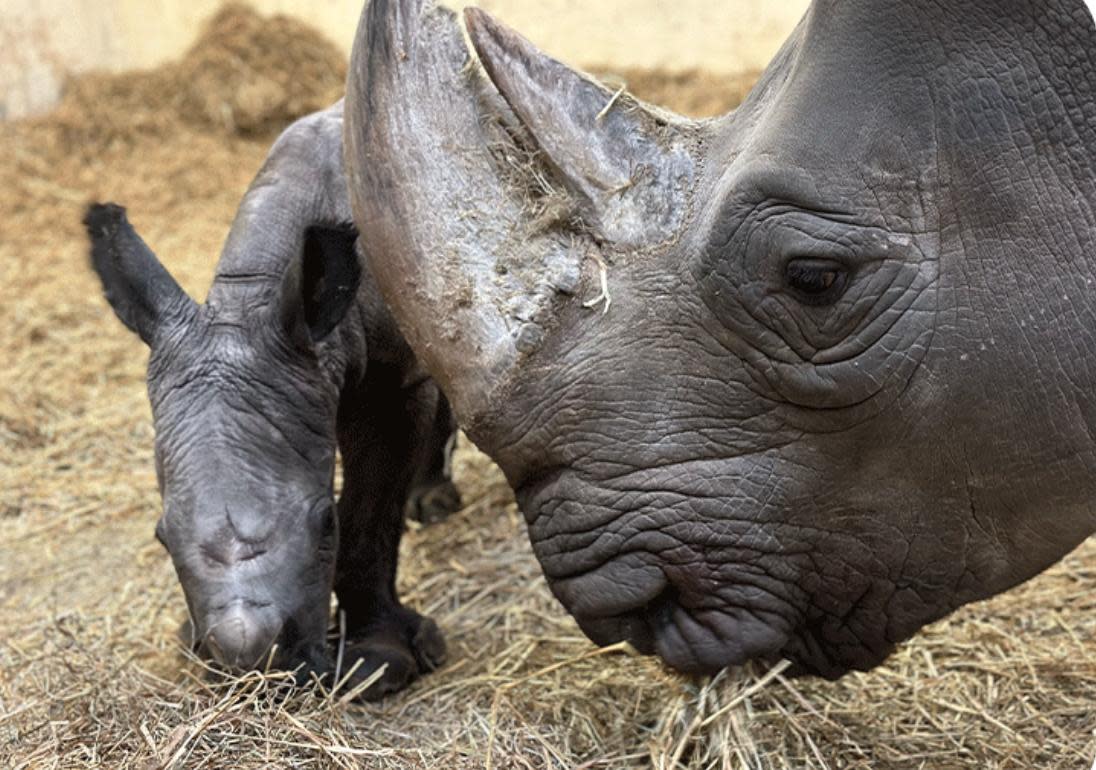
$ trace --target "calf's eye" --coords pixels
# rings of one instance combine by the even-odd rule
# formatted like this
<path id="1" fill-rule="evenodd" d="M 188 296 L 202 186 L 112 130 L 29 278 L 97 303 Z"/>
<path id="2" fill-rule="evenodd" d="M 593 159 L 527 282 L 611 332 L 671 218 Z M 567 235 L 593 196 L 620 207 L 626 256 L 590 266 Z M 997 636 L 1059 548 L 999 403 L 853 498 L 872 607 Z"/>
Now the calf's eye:
<path id="1" fill-rule="evenodd" d="M 832 260 L 803 258 L 790 260 L 785 267 L 784 279 L 787 286 L 791 289 L 797 300 L 806 305 L 819 306 L 830 305 L 837 301 L 843 293 L 848 279 L 848 270 L 841 264 Z"/>

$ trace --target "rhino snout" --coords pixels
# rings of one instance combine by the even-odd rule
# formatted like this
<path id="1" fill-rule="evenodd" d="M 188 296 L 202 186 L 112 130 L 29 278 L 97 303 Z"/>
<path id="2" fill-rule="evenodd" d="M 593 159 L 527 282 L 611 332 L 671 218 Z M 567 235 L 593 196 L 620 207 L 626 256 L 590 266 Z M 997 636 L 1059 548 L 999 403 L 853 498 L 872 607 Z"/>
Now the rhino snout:
<path id="1" fill-rule="evenodd" d="M 247 670 L 263 668 L 280 635 L 283 624 L 272 606 L 250 606 L 235 604 L 210 619 L 205 636 L 205 646 L 213 658 L 221 664 L 237 670 Z"/>

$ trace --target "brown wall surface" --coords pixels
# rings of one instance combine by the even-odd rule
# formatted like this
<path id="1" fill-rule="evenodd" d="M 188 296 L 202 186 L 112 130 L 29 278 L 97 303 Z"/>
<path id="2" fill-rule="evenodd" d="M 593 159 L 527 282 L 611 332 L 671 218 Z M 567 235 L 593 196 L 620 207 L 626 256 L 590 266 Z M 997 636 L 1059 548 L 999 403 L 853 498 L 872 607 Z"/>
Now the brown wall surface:
<path id="1" fill-rule="evenodd" d="M 611 68 L 647 67 L 675 71 L 697 68 L 719 73 L 731 73 L 763 67 L 804 12 L 808 0 L 450 0 L 454 6 L 477 5 L 493 13 L 556 56 L 577 66 Z M 215 12 L 223 0 L 1 0 L 0 5 L 0 119 L 42 111 L 55 102 L 64 73 L 101 69 L 117 71 L 148 67 L 179 56 L 193 40 L 203 21 Z M 286 13 L 308 21 L 349 52 L 362 0 L 252 0 L 252 4 L 263 13 Z"/>

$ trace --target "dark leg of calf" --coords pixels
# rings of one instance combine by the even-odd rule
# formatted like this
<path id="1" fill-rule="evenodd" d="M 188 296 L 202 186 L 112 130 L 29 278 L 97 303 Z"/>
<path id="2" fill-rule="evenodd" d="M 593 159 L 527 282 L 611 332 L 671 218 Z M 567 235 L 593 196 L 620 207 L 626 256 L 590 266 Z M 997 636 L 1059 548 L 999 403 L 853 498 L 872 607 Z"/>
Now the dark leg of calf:
<path id="1" fill-rule="evenodd" d="M 413 478 L 405 509 L 406 517 L 424 524 L 440 522 L 461 508 L 461 496 L 452 481 L 451 459 L 456 437 L 457 426 L 446 398 L 439 394 L 436 414 L 427 444 L 429 454 L 426 462 L 419 466 Z"/>
<path id="2" fill-rule="evenodd" d="M 344 486 L 338 505 L 340 530 L 335 585 L 340 610 L 345 612 L 347 639 L 341 670 L 344 674 L 360 660 L 356 674 L 345 687 L 349 690 L 386 663 L 386 673 L 362 695 L 369 700 L 404 688 L 412 680 L 444 662 L 445 643 L 434 622 L 401 605 L 395 591 L 399 541 L 403 530 L 403 512 L 411 482 L 419 466 L 429 461 L 428 443 L 437 409 L 438 390 L 430 380 L 406 390 L 395 371 L 373 363 L 360 391 L 344 398 L 340 409 L 338 431 L 344 471 Z"/>

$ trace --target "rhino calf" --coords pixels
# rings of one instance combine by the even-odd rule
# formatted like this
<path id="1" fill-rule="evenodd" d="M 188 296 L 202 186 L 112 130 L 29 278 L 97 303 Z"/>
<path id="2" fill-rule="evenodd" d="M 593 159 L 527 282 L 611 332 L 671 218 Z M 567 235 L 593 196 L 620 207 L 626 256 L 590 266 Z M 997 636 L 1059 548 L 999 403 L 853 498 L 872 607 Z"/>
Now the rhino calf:
<path id="1" fill-rule="evenodd" d="M 85 215 L 93 265 L 117 317 L 149 345 L 148 387 L 156 433 L 156 468 L 164 508 L 155 533 L 170 553 L 184 591 L 198 649 L 231 669 L 272 666 L 322 674 L 331 668 L 325 644 L 332 588 L 346 614 L 348 640 L 342 670 L 349 670 L 360 658 L 357 680 L 387 662 L 386 674 L 364 694 L 368 699 L 396 690 L 442 661 L 446 646 L 434 622 L 400 605 L 394 584 L 404 508 L 431 519 L 456 509 L 460 499 L 444 471 L 454 425 L 446 400 L 403 341 L 368 272 L 361 272 L 342 164 L 342 102 L 295 123 L 278 139 L 243 200 L 229 234 L 205 305 L 187 296 L 129 224 L 121 206 L 93 205 Z M 336 446 L 343 455 L 345 483 L 336 507 L 334 497 Z"/>

